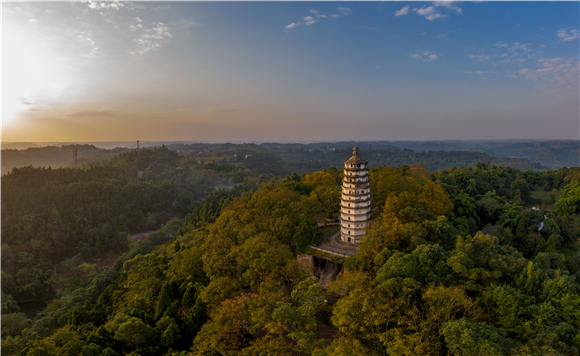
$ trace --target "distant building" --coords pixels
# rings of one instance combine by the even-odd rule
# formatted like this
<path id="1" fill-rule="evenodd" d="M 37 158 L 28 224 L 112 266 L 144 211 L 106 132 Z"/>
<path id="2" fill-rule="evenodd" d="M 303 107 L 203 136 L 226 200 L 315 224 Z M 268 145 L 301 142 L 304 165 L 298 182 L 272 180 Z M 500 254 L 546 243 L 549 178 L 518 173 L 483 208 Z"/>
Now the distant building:
<path id="1" fill-rule="evenodd" d="M 341 203 L 341 230 L 340 239 L 344 242 L 357 245 L 366 234 L 367 228 L 369 223 L 371 210 L 371 200 L 368 167 L 368 162 L 358 155 L 358 147 L 354 147 L 353 156 L 345 162 L 344 169 L 344 177 L 342 186 Z"/>
<path id="2" fill-rule="evenodd" d="M 137 174 L 137 178 L 141 179 L 142 177 L 143 179 L 144 172 L 142 171 L 138 171 Z"/>

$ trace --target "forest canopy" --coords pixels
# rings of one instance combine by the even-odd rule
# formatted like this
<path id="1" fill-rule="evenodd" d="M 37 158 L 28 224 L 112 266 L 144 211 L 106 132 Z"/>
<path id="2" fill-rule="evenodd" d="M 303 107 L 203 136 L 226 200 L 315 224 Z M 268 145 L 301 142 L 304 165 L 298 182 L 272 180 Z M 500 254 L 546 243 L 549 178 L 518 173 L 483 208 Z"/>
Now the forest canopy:
<path id="1" fill-rule="evenodd" d="M 580 219 L 580 171 L 577 167 L 548 171 L 522 170 L 485 163 L 430 172 L 423 165 L 377 166 L 370 170 L 373 221 L 356 255 L 340 261 L 347 270 L 328 286 L 323 285 L 297 261 L 322 236 L 317 221 L 338 216 L 342 170 L 334 168 L 279 177 L 225 163 L 209 167 L 162 148 L 128 153 L 83 171 L 17 168 L 3 179 L 2 245 L 2 352 L 8 355 L 293 355 L 578 355 L 580 347 Z M 90 272 L 87 283 L 55 296 L 50 271 L 52 264 L 81 250 L 88 255 L 126 243 L 128 234 L 147 228 L 149 211 L 165 226 L 135 244 L 113 266 Z M 15 300 L 36 295 L 53 301 L 32 321 L 19 312 Z M 217 179 L 234 188 L 215 189 Z M 143 171 L 147 179 L 137 178 L 136 171 Z M 195 194 L 205 197 L 196 203 Z"/>

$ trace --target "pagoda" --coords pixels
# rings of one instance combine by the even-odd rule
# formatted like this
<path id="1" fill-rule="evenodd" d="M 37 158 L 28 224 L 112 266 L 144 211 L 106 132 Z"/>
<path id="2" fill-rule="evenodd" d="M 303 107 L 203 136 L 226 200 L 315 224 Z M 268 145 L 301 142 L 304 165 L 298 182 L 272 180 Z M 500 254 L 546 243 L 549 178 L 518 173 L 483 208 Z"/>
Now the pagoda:
<path id="1" fill-rule="evenodd" d="M 353 148 L 353 156 L 345 162 L 344 169 L 344 177 L 342 185 L 341 204 L 341 228 L 340 241 L 357 246 L 361 239 L 365 236 L 370 219 L 371 209 L 371 200 L 368 167 L 368 163 L 359 154 L 358 146 Z"/>

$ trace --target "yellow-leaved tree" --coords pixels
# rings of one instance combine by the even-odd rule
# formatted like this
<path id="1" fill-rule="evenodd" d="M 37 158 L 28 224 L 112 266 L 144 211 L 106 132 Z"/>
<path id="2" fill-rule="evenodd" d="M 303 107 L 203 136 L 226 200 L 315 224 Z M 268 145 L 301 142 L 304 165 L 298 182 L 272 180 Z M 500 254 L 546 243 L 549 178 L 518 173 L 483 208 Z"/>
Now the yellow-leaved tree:
<path id="1" fill-rule="evenodd" d="M 423 168 L 419 167 L 407 169 L 391 167 L 380 168 L 371 174 L 371 183 L 377 191 L 373 191 L 373 205 L 384 200 L 384 205 L 375 208 L 381 211 L 380 217 L 373 221 L 367 235 L 363 240 L 360 247 L 360 252 L 355 263 L 358 267 L 368 271 L 374 270 L 374 258 L 385 248 L 397 249 L 408 252 L 413 251 L 418 245 L 430 243 L 450 243 L 450 228 L 447 222 L 447 215 L 453 210 L 453 205 L 446 191 L 429 179 Z"/>

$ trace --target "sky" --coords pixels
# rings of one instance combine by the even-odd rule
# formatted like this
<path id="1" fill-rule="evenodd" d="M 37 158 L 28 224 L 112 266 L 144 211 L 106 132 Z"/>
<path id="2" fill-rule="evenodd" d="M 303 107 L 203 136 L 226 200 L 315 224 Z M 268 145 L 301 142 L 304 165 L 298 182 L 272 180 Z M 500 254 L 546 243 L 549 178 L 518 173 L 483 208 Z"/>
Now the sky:
<path id="1" fill-rule="evenodd" d="M 160 2 L 87 2 L 2 2 L 2 142 L 65 142 L 138 140 L 247 141 L 433 140 L 460 139 L 578 139 L 580 135 L 579 82 L 579 2 Z"/>

